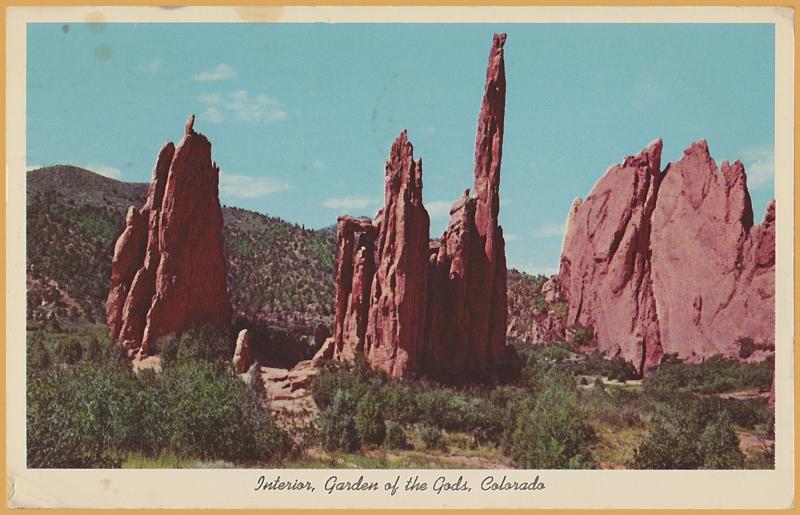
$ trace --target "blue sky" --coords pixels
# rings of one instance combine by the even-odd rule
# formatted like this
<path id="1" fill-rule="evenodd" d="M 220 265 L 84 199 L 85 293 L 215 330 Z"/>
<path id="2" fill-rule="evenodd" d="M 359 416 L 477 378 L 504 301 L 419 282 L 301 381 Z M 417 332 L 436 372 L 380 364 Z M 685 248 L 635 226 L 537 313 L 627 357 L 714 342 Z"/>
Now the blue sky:
<path id="1" fill-rule="evenodd" d="M 162 142 L 180 139 L 187 114 L 197 113 L 195 129 L 210 137 L 213 157 L 221 168 L 221 201 L 316 228 L 333 224 L 339 214 L 373 215 L 382 203 L 384 164 L 393 139 L 404 127 L 423 162 L 424 201 L 432 217 L 431 235 L 438 236 L 446 226 L 448 207 L 472 181 L 474 138 L 492 32 L 507 31 L 506 62 L 508 89 L 501 189 L 501 222 L 506 233 L 508 265 L 534 273 L 553 273 L 558 264 L 566 215 L 574 197 L 584 197 L 605 170 L 660 136 L 664 141 L 663 164 L 678 159 L 690 142 L 705 137 L 716 161 L 741 159 L 747 168 L 756 219 L 761 220 L 766 202 L 774 196 L 774 31 L 772 25 L 638 24 L 381 25 L 323 24 L 39 24 L 28 25 L 27 114 L 27 167 L 71 163 L 126 181 L 147 181 Z"/>

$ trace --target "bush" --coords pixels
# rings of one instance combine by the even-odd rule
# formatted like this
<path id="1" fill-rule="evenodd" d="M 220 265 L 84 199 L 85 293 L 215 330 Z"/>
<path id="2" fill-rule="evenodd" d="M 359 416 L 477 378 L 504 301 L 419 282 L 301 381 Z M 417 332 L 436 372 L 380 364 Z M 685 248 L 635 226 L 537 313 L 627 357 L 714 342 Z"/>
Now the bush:
<path id="1" fill-rule="evenodd" d="M 731 422 L 727 415 L 719 411 L 710 411 L 707 406 L 687 398 L 682 398 L 667 405 L 658 412 L 651 423 L 649 435 L 644 438 L 634 453 L 634 469 L 687 469 L 710 468 L 740 468 L 743 464 L 743 456 L 739 448 L 739 443 Z"/>
<path id="2" fill-rule="evenodd" d="M 423 426 L 420 430 L 420 437 L 426 449 L 430 450 L 443 449 L 442 431 L 438 427 L 432 426 Z"/>
<path id="3" fill-rule="evenodd" d="M 394 449 L 404 449 L 407 447 L 407 443 L 405 431 L 402 425 L 395 421 L 391 420 L 386 423 L 386 434 L 384 443 L 387 448 Z"/>
<path id="4" fill-rule="evenodd" d="M 128 452 L 154 457 L 166 451 L 181 456 L 215 460 L 260 461 L 278 461 L 291 450 L 291 441 L 260 407 L 255 394 L 228 369 L 220 364 L 188 363 L 157 374 L 147 369 L 135 374 L 121 362 L 82 364 L 57 370 L 51 374 L 35 374 L 29 378 L 27 400 L 28 466 L 34 467 L 84 468 L 118 466 Z"/>
<path id="5" fill-rule="evenodd" d="M 356 410 L 355 423 L 358 435 L 362 443 L 379 445 L 382 444 L 386 435 L 386 428 L 382 408 L 378 399 L 372 392 L 367 392 L 358 402 Z"/>
<path id="6" fill-rule="evenodd" d="M 350 393 L 344 390 L 337 390 L 334 396 L 333 401 L 329 408 L 323 413 L 320 425 L 320 435 L 323 447 L 328 450 L 342 450 L 348 452 L 356 451 L 360 445 L 354 417 L 356 405 L 354 400 Z"/>
<path id="7" fill-rule="evenodd" d="M 235 342 L 225 330 L 206 325 L 200 325 L 186 331 L 179 336 L 177 344 L 178 348 L 174 363 L 179 364 L 191 361 L 202 361 L 209 362 L 230 360 L 233 354 Z"/>
<path id="8" fill-rule="evenodd" d="M 73 365 L 77 363 L 82 359 L 83 353 L 83 348 L 79 340 L 74 336 L 60 341 L 57 347 L 57 357 L 63 362 L 69 365 Z"/>
<path id="9" fill-rule="evenodd" d="M 35 336 L 33 337 L 29 337 L 27 345 L 27 361 L 28 373 L 32 372 L 45 370 L 51 366 L 51 357 L 41 338 Z"/>
<path id="10" fill-rule="evenodd" d="M 545 387 L 535 399 L 528 397 L 521 402 L 509 444 L 511 456 L 521 466 L 525 468 L 564 469 L 587 468 L 592 465 L 589 450 L 589 445 L 593 437 L 590 427 L 584 423 L 578 408 L 578 398 L 575 383 L 570 375 L 551 373 L 545 379 Z"/>
<path id="11" fill-rule="evenodd" d="M 656 394 L 661 393 L 668 395 L 678 392 L 688 392 L 705 394 L 720 393 L 746 389 L 768 390 L 771 385 L 774 368 L 774 362 L 772 358 L 756 363 L 744 363 L 736 361 L 717 355 L 709 358 L 699 364 L 690 364 L 676 361 L 671 359 L 663 361 L 658 370 L 644 379 L 644 385 L 647 390 Z"/>

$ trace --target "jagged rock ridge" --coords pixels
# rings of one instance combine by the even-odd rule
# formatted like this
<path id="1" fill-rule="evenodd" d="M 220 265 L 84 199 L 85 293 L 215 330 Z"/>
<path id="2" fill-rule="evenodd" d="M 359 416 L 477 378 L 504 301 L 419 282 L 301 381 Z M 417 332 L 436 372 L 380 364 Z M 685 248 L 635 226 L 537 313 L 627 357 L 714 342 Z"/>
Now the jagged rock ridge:
<path id="1" fill-rule="evenodd" d="M 594 346 L 609 356 L 623 356 L 645 374 L 658 366 L 664 354 L 676 355 L 682 360 L 697 361 L 718 353 L 739 360 L 742 338 L 763 344 L 774 345 L 775 203 L 770 202 L 763 223 L 755 226 L 743 163 L 724 161 L 718 169 L 704 140 L 692 144 L 681 159 L 660 170 L 661 140 L 608 170 L 584 201 L 577 199 L 570 210 L 557 280 L 562 297 L 568 302 L 567 327 L 582 326 L 592 330 Z"/>

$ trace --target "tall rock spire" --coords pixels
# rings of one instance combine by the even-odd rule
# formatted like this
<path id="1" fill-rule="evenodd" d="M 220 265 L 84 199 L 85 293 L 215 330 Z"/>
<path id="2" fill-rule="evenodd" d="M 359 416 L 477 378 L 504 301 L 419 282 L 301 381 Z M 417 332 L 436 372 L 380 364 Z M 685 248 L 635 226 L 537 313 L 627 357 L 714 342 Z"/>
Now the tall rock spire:
<path id="1" fill-rule="evenodd" d="M 208 324 L 223 328 L 230 324 L 232 312 L 226 286 L 222 239 L 222 214 L 218 194 L 219 170 L 211 159 L 211 144 L 205 137 L 193 130 L 194 117 L 190 116 L 185 125 L 184 135 L 177 148 L 170 142 L 161 149 L 149 188 L 145 205 L 140 210 L 130 209 L 125 231 L 117 242 L 112 269 L 112 282 L 107 304 L 107 311 L 110 334 L 132 353 L 151 354 L 158 338 L 164 335 L 182 331 L 196 324 Z"/>

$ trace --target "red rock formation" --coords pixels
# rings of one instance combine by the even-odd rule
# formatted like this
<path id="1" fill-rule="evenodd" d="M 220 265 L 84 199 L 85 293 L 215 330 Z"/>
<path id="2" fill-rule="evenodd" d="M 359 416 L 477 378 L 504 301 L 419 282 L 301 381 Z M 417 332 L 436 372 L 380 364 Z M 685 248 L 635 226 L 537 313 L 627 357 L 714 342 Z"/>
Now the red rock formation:
<path id="1" fill-rule="evenodd" d="M 371 220 L 362 220 L 347 216 L 343 216 L 338 219 L 338 238 L 336 292 L 336 305 L 334 325 L 334 337 L 335 345 L 331 349 L 331 357 L 348 361 L 352 360 L 359 351 L 363 353 L 369 312 L 369 304 L 372 282 L 375 271 L 374 256 L 374 248 L 377 231 Z"/>
<path id="2" fill-rule="evenodd" d="M 505 34 L 494 36 L 486 77 L 485 91 L 478 123 L 475 156 L 474 183 L 475 198 L 469 197 L 469 189 L 453 206 L 449 225 L 440 242 L 429 242 L 429 217 L 422 203 L 421 161 L 414 161 L 412 148 L 404 131 L 394 143 L 386 169 L 384 208 L 371 224 L 346 217 L 339 218 L 339 242 L 335 328 L 332 348 L 326 347 L 325 355 L 349 360 L 362 351 L 371 364 L 395 377 L 421 372 L 461 381 L 489 373 L 493 375 L 501 368 L 515 366 L 505 340 L 507 317 L 506 272 L 503 233 L 498 223 L 499 205 L 499 187 L 505 101 L 505 79 L 503 53 Z M 365 308 L 368 314 L 365 333 L 363 327 Z M 364 296 L 365 288 L 371 288 L 369 297 Z M 375 227 L 378 236 L 371 236 Z"/>
<path id="3" fill-rule="evenodd" d="M 225 283 L 225 268 L 221 242 L 222 217 L 218 194 L 219 170 L 211 160 L 211 143 L 202 135 L 193 131 L 193 116 L 186 121 L 185 134 L 177 148 L 170 142 L 161 149 L 148 192 L 146 204 L 137 212 L 130 210 L 126 230 L 117 242 L 112 269 L 112 282 L 107 304 L 108 323 L 111 336 L 131 351 L 147 355 L 153 351 L 152 345 L 160 336 L 181 331 L 195 324 L 203 323 L 223 327 L 229 325 L 232 312 Z"/>
<path id="4" fill-rule="evenodd" d="M 424 338 L 424 326 L 427 295 L 427 272 L 429 229 L 429 216 L 422 203 L 422 162 L 413 160 L 413 148 L 404 130 L 393 144 L 385 170 L 384 207 L 380 216 L 378 235 L 375 244 L 376 269 L 370 292 L 370 306 L 367 326 L 365 354 L 372 365 L 386 371 L 390 376 L 400 377 L 416 369 Z"/>
<path id="5" fill-rule="evenodd" d="M 755 227 L 743 164 L 723 162 L 719 171 L 703 140 L 688 147 L 683 158 L 660 171 L 661 141 L 657 141 L 638 155 L 610 168 L 595 186 L 585 201 L 575 200 L 568 219 L 558 279 L 569 305 L 568 326 L 582 325 L 593 329 L 593 345 L 607 355 L 624 357 L 644 373 L 658 366 L 663 354 L 677 354 L 680 359 L 698 360 L 718 353 L 738 359 L 739 338 L 750 338 L 759 343 L 774 343 L 774 201 L 769 207 L 763 223 Z"/>
<path id="6" fill-rule="evenodd" d="M 752 209 L 743 165 L 738 161 L 732 164 L 723 161 L 719 170 L 710 155 L 704 140 L 690 146 L 679 161 L 673 163 L 665 170 L 657 207 L 653 215 L 652 251 L 653 284 L 664 352 L 677 354 L 682 359 L 696 360 L 714 354 L 722 354 L 734 358 L 738 356 L 740 338 L 748 337 L 759 343 L 774 343 L 774 301 L 775 223 L 774 202 L 768 208 L 763 224 L 754 227 Z"/>
<path id="7" fill-rule="evenodd" d="M 569 303 L 567 326 L 579 325 L 592 328 L 599 350 L 613 356 L 620 355 L 633 362 L 639 370 L 658 365 L 661 357 L 661 348 L 650 274 L 650 224 L 659 188 L 662 143 L 659 139 L 637 155 L 626 158 L 622 164 L 613 166 L 597 183 L 585 201 L 578 199 L 574 202 L 568 219 L 560 264 L 559 279 Z"/>

